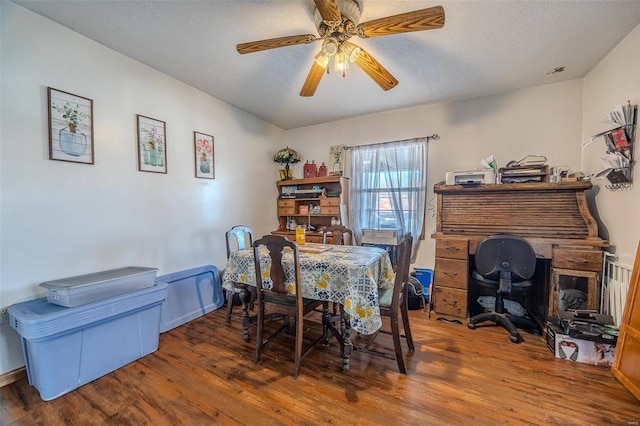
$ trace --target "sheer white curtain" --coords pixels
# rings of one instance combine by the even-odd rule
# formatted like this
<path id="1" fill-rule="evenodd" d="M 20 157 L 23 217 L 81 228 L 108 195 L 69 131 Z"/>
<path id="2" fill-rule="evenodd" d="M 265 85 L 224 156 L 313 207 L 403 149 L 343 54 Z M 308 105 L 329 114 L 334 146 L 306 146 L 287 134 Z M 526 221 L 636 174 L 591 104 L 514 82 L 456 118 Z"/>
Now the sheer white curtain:
<path id="1" fill-rule="evenodd" d="M 411 232 L 414 237 L 411 263 L 415 262 L 424 223 L 427 182 L 427 137 L 385 143 L 352 147 L 350 174 L 350 225 L 354 232 L 357 243 L 361 242 L 363 228 L 398 228 L 405 232 Z"/>

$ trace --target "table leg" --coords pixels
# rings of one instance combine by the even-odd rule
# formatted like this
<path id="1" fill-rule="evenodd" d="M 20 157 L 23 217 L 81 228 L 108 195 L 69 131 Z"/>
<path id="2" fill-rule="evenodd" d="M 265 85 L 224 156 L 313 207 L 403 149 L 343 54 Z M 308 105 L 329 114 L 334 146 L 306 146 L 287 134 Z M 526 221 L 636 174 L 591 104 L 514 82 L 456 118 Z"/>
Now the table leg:
<path id="1" fill-rule="evenodd" d="M 239 298 L 242 304 L 242 315 L 243 335 L 243 339 L 246 343 L 250 341 L 249 326 L 251 321 L 248 313 L 249 307 L 250 298 L 250 294 L 247 288 L 247 285 L 237 285 L 240 289 L 239 294 Z"/>
<path id="2" fill-rule="evenodd" d="M 353 345 L 351 339 L 351 332 L 350 319 L 349 314 L 345 313 L 343 308 L 341 305 L 341 326 L 343 338 L 342 344 L 343 348 L 343 371 L 350 371 L 350 357 L 353 349 Z"/>

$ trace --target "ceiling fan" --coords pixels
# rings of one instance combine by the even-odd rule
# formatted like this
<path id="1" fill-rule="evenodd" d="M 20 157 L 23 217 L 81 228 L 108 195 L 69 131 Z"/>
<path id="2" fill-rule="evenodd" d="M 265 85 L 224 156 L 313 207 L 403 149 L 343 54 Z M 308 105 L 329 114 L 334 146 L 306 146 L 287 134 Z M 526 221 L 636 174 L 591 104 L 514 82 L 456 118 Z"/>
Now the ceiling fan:
<path id="1" fill-rule="evenodd" d="M 360 0 L 314 0 L 315 4 L 314 19 L 319 37 L 312 34 L 293 35 L 239 44 L 235 47 L 240 54 L 251 53 L 276 48 L 322 41 L 322 48 L 315 58 L 310 71 L 300 92 L 300 96 L 313 96 L 325 71 L 329 72 L 329 61 L 333 58 L 336 71 L 344 74 L 350 63 L 354 63 L 359 67 L 385 91 L 395 87 L 399 81 L 375 59 L 363 49 L 348 40 L 357 35 L 363 39 L 375 37 L 440 28 L 444 27 L 445 17 L 443 6 L 439 6 L 418 10 L 359 23 L 362 10 Z"/>

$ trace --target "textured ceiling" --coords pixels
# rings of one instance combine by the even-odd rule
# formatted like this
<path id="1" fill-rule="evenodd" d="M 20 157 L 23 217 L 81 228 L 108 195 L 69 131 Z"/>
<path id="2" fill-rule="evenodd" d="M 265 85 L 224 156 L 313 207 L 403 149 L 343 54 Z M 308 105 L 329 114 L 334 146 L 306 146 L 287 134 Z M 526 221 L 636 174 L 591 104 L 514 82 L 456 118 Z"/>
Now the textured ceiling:
<path id="1" fill-rule="evenodd" d="M 467 0 L 422 1 L 364 0 L 361 22 L 438 5 L 444 6 L 446 21 L 443 28 L 364 40 L 356 37 L 351 40 L 366 50 L 399 80 L 399 86 L 384 92 L 359 68 L 352 66 L 345 77 L 333 72 L 324 76 L 314 96 L 309 98 L 300 97 L 299 92 L 321 43 L 293 46 L 243 55 L 236 53 L 235 44 L 289 35 L 316 33 L 313 18 L 313 0 L 128 1 L 124 0 L 45 1 L 13 0 L 18 4 L 65 26 L 98 42 L 284 129 L 290 129 L 373 113 L 489 94 L 583 77 L 640 22 L 640 0 L 614 0 L 494 1 Z M 548 73 L 560 65 L 566 67 L 563 73 Z"/>

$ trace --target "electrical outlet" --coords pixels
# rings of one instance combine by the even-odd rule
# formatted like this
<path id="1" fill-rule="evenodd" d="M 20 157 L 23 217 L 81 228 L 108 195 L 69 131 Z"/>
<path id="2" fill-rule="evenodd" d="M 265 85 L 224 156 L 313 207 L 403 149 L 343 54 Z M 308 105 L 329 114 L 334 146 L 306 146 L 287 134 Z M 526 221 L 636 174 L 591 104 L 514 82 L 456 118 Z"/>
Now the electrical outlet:
<path id="1" fill-rule="evenodd" d="M 7 324 L 9 321 L 8 307 L 4 307 L 0 309 L 0 324 Z"/>

